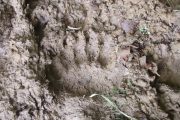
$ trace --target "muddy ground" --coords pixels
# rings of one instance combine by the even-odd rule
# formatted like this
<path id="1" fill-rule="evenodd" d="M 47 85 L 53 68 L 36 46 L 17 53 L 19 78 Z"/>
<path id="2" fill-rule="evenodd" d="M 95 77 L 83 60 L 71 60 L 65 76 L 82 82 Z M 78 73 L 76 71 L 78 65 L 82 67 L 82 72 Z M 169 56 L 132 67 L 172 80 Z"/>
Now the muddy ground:
<path id="1" fill-rule="evenodd" d="M 103 99 L 97 96 L 93 98 L 88 97 L 92 94 L 97 93 L 107 97 L 116 104 L 119 110 L 132 117 L 138 120 L 180 120 L 180 20 L 179 1 L 175 0 L 171 3 L 155 0 L 56 0 L 0 0 L 0 120 L 87 120 L 127 120 L 127 118 L 114 109 Z"/>

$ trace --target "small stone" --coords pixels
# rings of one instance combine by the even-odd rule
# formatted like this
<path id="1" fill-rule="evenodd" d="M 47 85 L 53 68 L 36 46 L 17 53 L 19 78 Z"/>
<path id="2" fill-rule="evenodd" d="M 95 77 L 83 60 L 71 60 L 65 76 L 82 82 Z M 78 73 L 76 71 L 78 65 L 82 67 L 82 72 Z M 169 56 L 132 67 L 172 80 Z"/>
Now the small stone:
<path id="1" fill-rule="evenodd" d="M 139 58 L 139 62 L 141 67 L 145 66 L 146 64 L 146 56 L 141 56 L 143 57 Z"/>

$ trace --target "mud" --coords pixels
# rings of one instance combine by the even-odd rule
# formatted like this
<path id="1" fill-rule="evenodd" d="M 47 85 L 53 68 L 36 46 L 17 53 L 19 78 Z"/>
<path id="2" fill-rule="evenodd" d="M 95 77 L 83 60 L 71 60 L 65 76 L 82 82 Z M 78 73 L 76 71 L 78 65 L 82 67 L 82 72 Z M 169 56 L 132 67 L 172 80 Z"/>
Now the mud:
<path id="1" fill-rule="evenodd" d="M 0 0 L 0 98 L 0 119 L 4 120 L 19 119 L 17 120 L 25 119 L 80 120 L 103 120 L 128 119 L 121 115 L 117 115 L 116 111 L 107 106 L 103 99 L 97 97 L 92 99 L 88 97 L 94 93 L 102 94 L 108 97 L 117 104 L 119 109 L 128 115 L 139 120 L 180 120 L 180 93 L 179 89 L 180 85 L 180 69 L 179 62 L 180 58 L 179 54 L 180 48 L 179 44 L 180 40 L 180 14 L 179 10 L 173 11 L 170 4 L 162 1 L 154 0 L 125 0 L 95 0 L 73 0 L 69 1 L 51 0 Z M 172 1 L 178 5 L 173 8 L 178 9 L 179 1 Z"/>

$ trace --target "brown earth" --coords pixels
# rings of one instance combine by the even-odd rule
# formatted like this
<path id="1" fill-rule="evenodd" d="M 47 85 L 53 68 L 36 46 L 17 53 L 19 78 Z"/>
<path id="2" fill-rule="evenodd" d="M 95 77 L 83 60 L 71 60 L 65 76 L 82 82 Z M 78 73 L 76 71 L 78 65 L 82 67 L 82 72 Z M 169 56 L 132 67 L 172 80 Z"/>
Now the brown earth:
<path id="1" fill-rule="evenodd" d="M 166 2 L 155 0 L 61 0 L 0 0 L 0 98 L 0 119 L 5 120 L 10 120 L 15 119 L 22 120 L 26 119 L 49 120 L 109 120 L 119 119 L 126 120 L 122 115 L 117 115 L 116 111 L 107 106 L 103 99 L 97 97 L 93 99 L 89 98 L 90 95 L 95 93 L 102 94 L 108 97 L 117 104 L 119 109 L 128 115 L 139 120 L 180 120 L 180 114 L 180 36 L 180 12 L 165 5 L 173 6 Z M 172 1 L 179 6 L 179 1 Z"/>

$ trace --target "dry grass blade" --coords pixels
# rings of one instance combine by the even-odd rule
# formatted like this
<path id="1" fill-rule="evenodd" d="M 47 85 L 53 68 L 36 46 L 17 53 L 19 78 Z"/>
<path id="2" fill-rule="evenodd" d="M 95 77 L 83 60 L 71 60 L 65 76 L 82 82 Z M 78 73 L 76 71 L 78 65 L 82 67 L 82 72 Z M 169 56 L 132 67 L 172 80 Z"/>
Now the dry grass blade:
<path id="1" fill-rule="evenodd" d="M 69 26 L 68 25 L 68 29 L 71 30 L 80 30 L 82 28 L 80 27 L 76 28 Z"/>
<path id="2" fill-rule="evenodd" d="M 89 97 L 92 98 L 96 96 L 99 96 L 103 98 L 104 100 L 110 104 L 110 106 L 117 110 L 119 113 L 120 114 L 121 114 L 131 120 L 135 120 L 137 119 L 133 118 L 120 110 L 119 109 L 117 105 L 108 98 L 106 96 L 98 94 L 93 94 Z"/>

